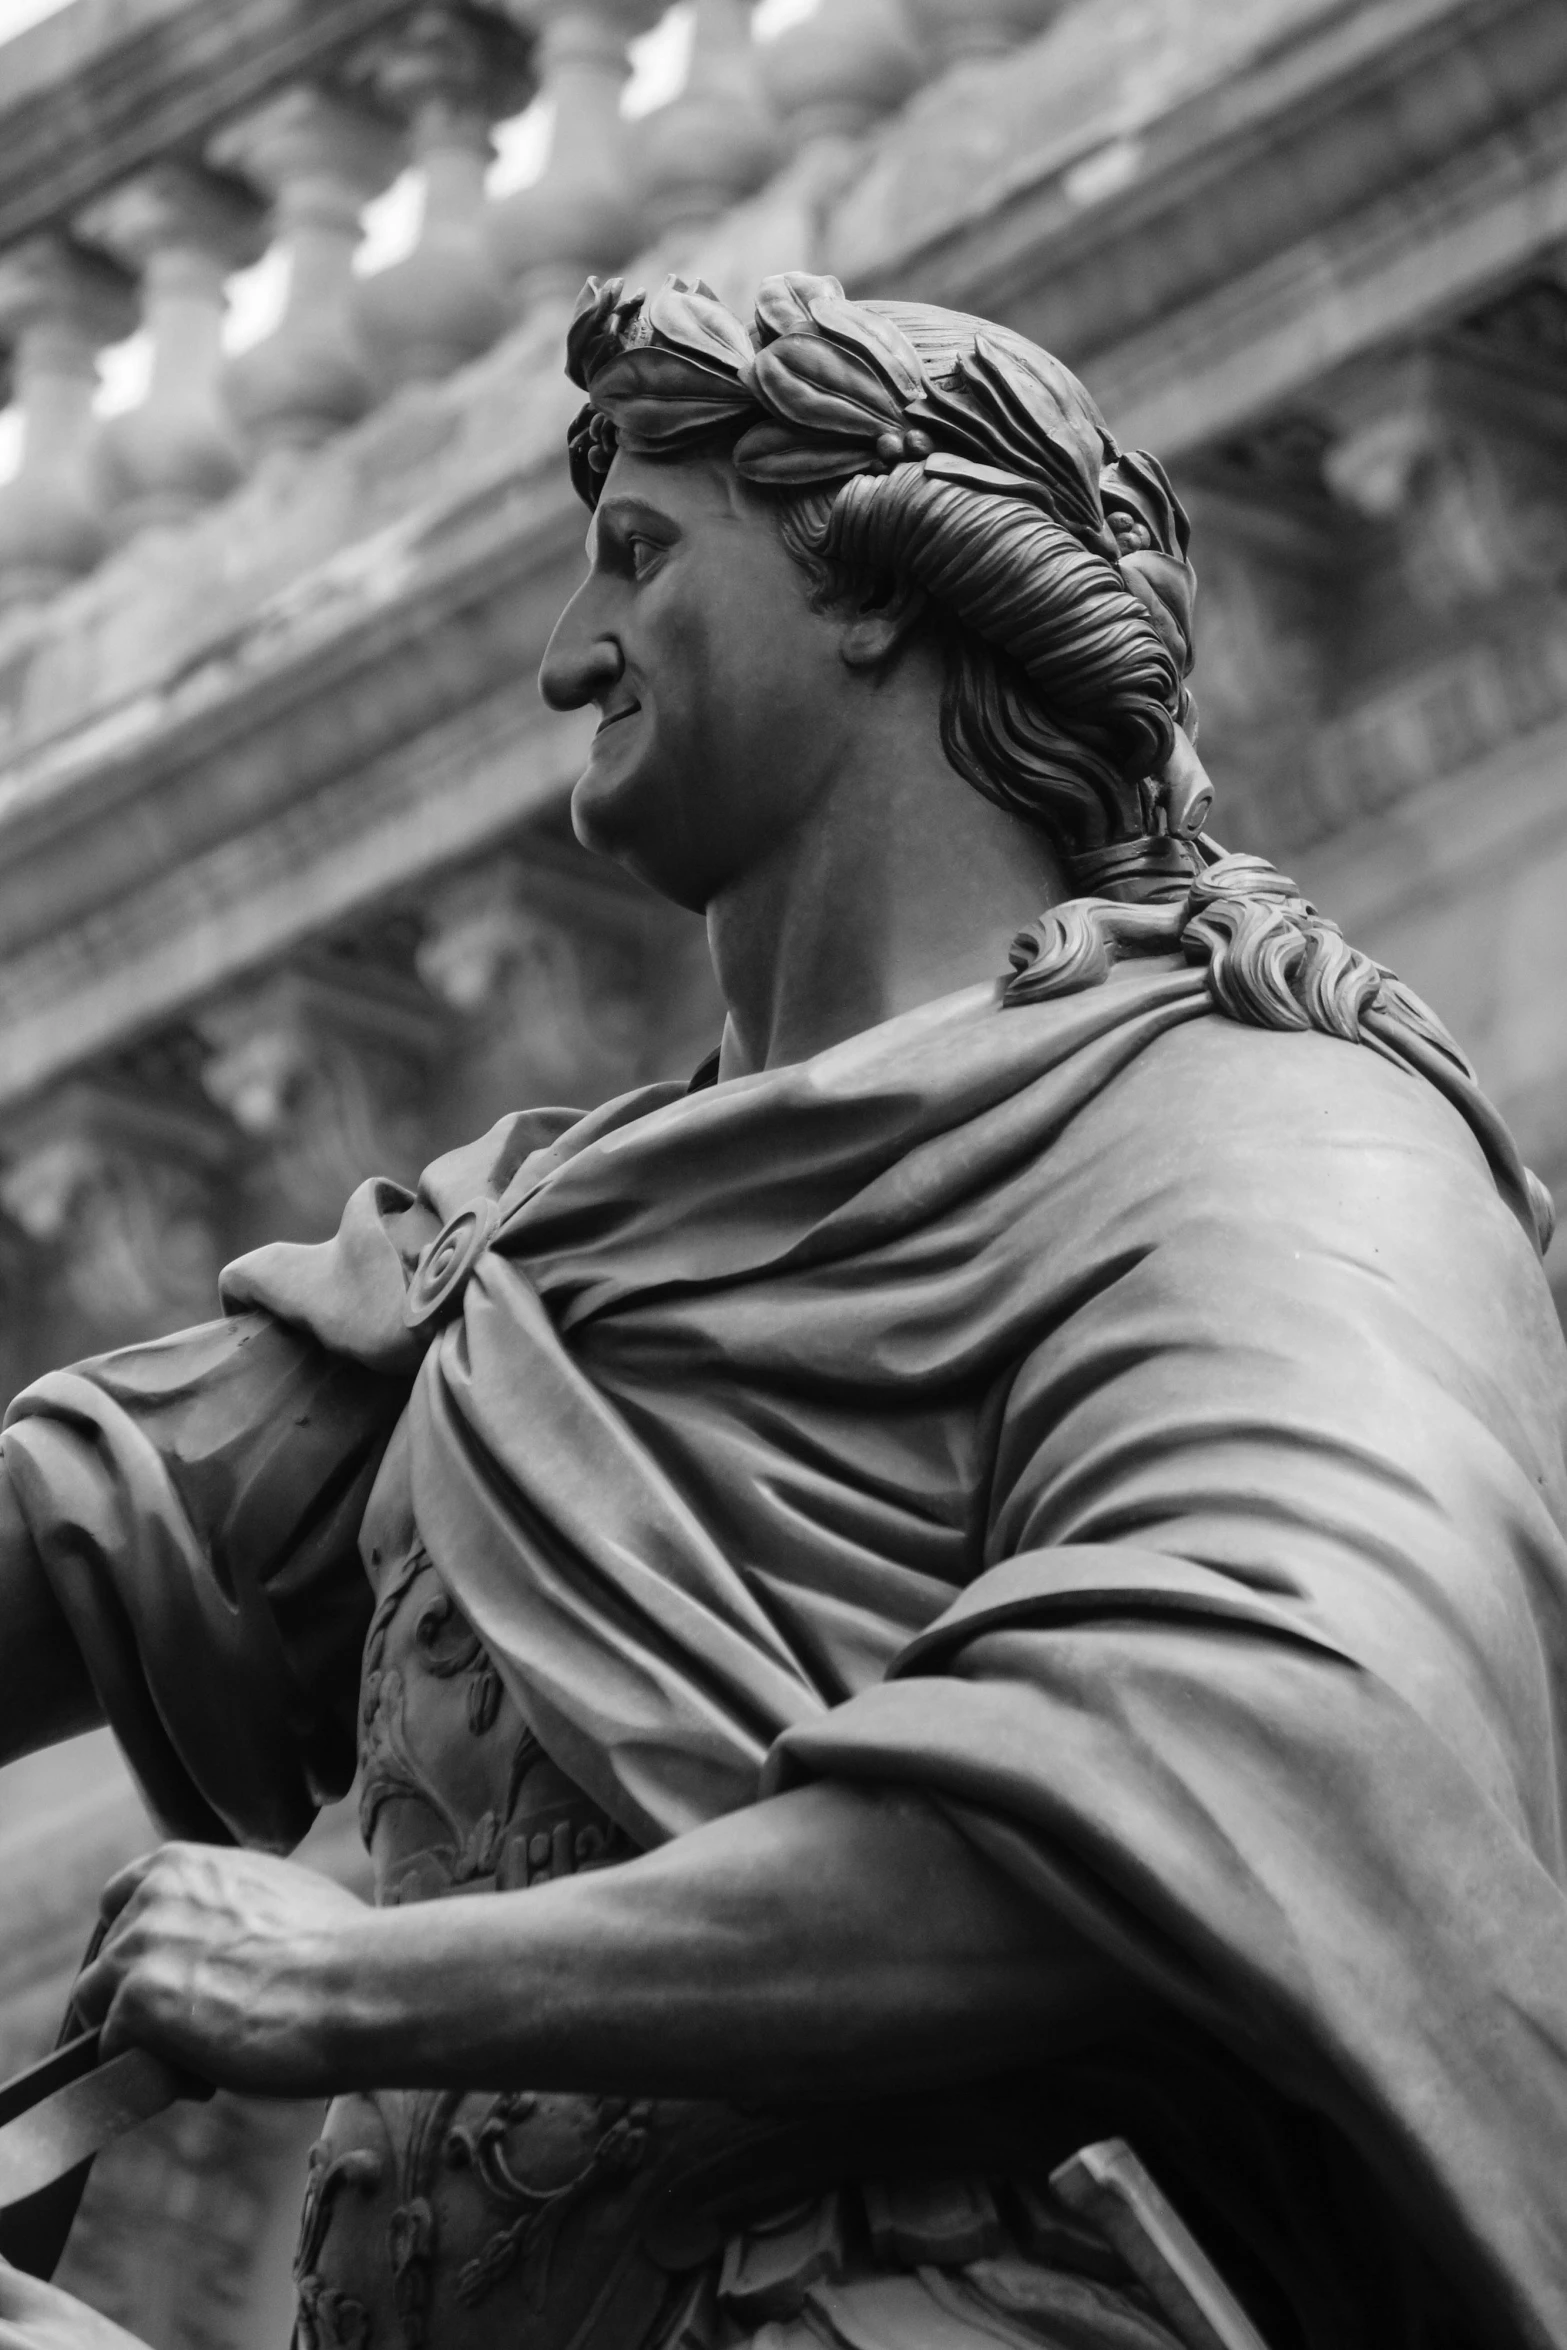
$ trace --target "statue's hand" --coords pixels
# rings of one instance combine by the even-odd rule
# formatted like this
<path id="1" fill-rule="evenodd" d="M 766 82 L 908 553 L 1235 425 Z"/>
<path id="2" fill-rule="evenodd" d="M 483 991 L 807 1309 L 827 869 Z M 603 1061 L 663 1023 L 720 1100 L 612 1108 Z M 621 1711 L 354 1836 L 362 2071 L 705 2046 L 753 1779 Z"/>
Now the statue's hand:
<path id="1" fill-rule="evenodd" d="M 76 2003 L 85 2021 L 102 2023 L 105 2055 L 132 2044 L 145 2047 L 221 2086 L 273 2095 L 326 2094 L 348 2082 L 336 2079 L 355 2006 L 356 1938 L 372 1915 L 358 1899 L 311 1870 L 274 1857 L 215 1846 L 175 1842 L 126 1866 L 109 1884 L 102 1899 L 110 1927 L 99 1954 L 78 1980 Z"/>
<path id="2" fill-rule="evenodd" d="M 0 2260 L 0 2350 L 147 2350 L 142 2341 L 73 2296 Z"/>

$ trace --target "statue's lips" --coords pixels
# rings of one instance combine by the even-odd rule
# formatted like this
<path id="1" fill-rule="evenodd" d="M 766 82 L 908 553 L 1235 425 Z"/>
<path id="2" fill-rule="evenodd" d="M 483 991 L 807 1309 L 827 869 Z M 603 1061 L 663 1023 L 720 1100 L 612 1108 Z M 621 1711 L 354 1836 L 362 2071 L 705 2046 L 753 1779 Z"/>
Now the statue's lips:
<path id="1" fill-rule="evenodd" d="M 639 713 L 641 707 L 640 703 L 633 703 L 624 709 L 607 713 L 603 715 L 595 732 L 595 739 L 613 726 Z"/>

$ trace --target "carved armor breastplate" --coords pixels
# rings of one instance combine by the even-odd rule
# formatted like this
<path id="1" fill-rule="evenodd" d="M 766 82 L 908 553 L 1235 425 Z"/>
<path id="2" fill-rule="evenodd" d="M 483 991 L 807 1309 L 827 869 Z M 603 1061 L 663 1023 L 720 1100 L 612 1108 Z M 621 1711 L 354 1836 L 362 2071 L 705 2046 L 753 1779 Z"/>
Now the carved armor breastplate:
<path id="1" fill-rule="evenodd" d="M 505 1690 L 484 1647 L 446 1592 L 422 1548 L 418 1548 L 384 1587 L 366 1640 L 361 1697 L 360 1827 L 374 1867 L 377 1902 L 386 1906 L 456 1893 L 517 1889 L 626 1856 L 635 1848 L 549 1759 Z"/>
<path id="2" fill-rule="evenodd" d="M 414 2350 L 433 2337 L 447 2350 L 517 2332 L 521 2313 L 504 2305 L 520 2296 L 530 2307 L 551 2277 L 557 2238 L 592 2188 L 603 2194 L 638 2168 L 644 2149 L 644 2110 L 620 2099 L 386 2092 L 335 2100 L 313 2154 L 296 2264 L 301 2350 Z M 360 1823 L 380 1905 L 521 1888 L 627 1856 L 632 1844 L 546 1756 L 418 1543 L 383 1582 L 364 1650 L 360 1722 Z"/>
<path id="3" fill-rule="evenodd" d="M 555 2094 L 383 2091 L 335 2100 L 312 2155 L 296 2263 L 299 2350 L 648 2350 L 723 2350 L 765 2321 L 804 2310 L 808 2294 L 865 2294 L 891 2268 L 906 2275 L 1017 2256 L 1021 2189 L 1009 2187 L 999 2205 L 982 2178 L 949 2175 L 965 2158 L 1014 2178 L 1039 2166 L 1036 2116 L 1014 2101 L 1015 2146 L 993 2100 L 892 2119 L 812 2111 L 785 2117 L 696 2102 Z M 382 1582 L 363 1657 L 360 1820 L 381 1904 L 524 1888 L 630 1857 L 632 1843 L 547 1757 L 417 1540 Z M 1104 2337 L 1131 2350 L 1171 2350 L 1169 2338 L 1104 2267 L 1105 2247 L 1091 2244 L 1067 2289 L 1078 2314 L 1098 2296 L 1121 2329 Z M 995 2312 L 973 2332 L 976 2345 L 994 2342 Z M 913 2152 L 912 2181 L 886 2180 Z"/>

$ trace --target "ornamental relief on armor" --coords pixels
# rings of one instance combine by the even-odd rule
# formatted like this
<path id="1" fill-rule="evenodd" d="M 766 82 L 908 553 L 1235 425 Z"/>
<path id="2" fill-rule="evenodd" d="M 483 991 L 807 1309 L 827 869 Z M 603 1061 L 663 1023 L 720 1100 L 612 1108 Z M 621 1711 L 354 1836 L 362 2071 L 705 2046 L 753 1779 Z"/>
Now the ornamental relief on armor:
<path id="1" fill-rule="evenodd" d="M 630 1843 L 549 1759 L 505 1690 L 489 1652 L 442 1585 L 426 1551 L 417 1547 L 383 1592 L 374 1612 L 364 1651 L 360 1707 L 360 1829 L 376 1868 L 378 1903 L 389 1906 L 461 1892 L 516 1889 L 600 1865 L 630 1853 Z"/>

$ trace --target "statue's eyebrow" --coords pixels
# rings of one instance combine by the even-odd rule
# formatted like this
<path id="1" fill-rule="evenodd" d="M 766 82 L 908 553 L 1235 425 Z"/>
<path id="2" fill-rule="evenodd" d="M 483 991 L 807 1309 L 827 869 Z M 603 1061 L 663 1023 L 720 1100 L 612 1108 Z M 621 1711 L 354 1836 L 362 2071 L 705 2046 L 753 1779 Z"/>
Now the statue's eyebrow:
<path id="1" fill-rule="evenodd" d="M 680 536 L 679 525 L 672 517 L 652 503 L 640 497 L 624 494 L 601 500 L 594 519 L 622 533 L 635 529 L 650 529 L 667 540 Z"/>

